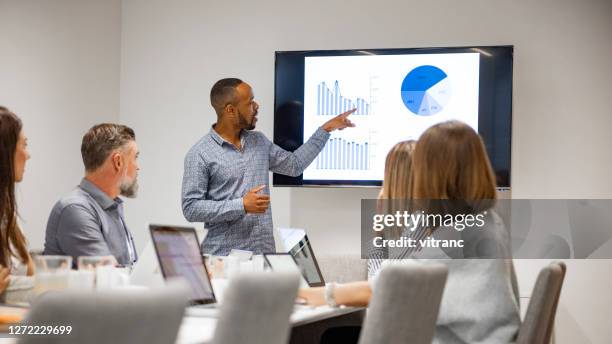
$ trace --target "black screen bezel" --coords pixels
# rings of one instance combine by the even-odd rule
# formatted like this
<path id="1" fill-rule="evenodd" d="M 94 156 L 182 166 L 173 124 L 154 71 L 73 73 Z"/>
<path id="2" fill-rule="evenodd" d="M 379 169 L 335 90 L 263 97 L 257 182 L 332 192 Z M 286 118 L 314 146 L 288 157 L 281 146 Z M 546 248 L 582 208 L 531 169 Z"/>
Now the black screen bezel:
<path id="1" fill-rule="evenodd" d="M 304 80 L 304 58 L 311 56 L 339 56 L 380 55 L 449 53 L 476 52 L 480 54 L 479 93 L 479 133 L 482 137 L 496 177 L 497 188 L 509 188 L 511 184 L 510 176 L 511 166 L 513 78 L 513 60 L 514 46 L 510 45 L 493 46 L 445 47 L 418 48 L 369 49 L 333 50 L 284 51 L 275 51 L 274 122 L 274 143 L 289 151 L 295 151 L 304 141 L 303 124 Z M 303 175 L 292 177 L 273 173 L 273 185 L 277 187 L 288 186 L 292 187 L 303 186 L 366 186 L 379 187 L 383 182 L 379 180 L 303 180 Z"/>
<path id="2" fill-rule="evenodd" d="M 307 235 L 303 235 L 305 236 L 295 245 L 290 249 L 288 253 L 292 255 L 297 264 L 294 254 L 290 252 L 298 246 L 304 241 L 305 241 L 309 251 L 312 257 L 313 262 L 318 274 L 320 282 L 313 282 L 309 281 L 307 276 L 304 273 L 304 277 L 311 287 L 325 286 L 325 280 L 323 276 L 321 271 L 313 249 L 309 239 Z M 302 246 L 299 247 L 302 248 Z"/>

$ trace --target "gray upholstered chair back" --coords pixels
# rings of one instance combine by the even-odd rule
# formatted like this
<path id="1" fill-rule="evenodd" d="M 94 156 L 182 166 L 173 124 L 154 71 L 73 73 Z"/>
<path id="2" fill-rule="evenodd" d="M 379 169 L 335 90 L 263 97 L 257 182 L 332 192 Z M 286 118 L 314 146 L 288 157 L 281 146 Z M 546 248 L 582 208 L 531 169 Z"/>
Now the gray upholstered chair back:
<path id="1" fill-rule="evenodd" d="M 81 292 L 71 291 L 49 292 L 40 296 L 35 302 L 24 325 L 44 325 L 71 326 L 73 331 L 68 335 L 37 336 L 33 335 L 24 336 L 19 340 L 19 344 L 42 343 L 52 344 L 67 343 L 82 343 L 95 344 L 102 343 L 125 344 L 166 344 L 175 342 L 191 292 L 188 284 L 176 282 L 158 290 L 138 291 Z"/>
<path id="2" fill-rule="evenodd" d="M 447 276 L 447 267 L 441 264 L 414 264 L 396 264 L 383 267 L 379 274 L 373 292 L 359 340 L 359 344 L 392 343 L 431 344 L 433 337 L 441 300 Z"/>
<path id="3" fill-rule="evenodd" d="M 566 265 L 562 262 L 554 262 L 541 270 L 536 281 L 530 300 L 523 323 L 520 328 L 516 344 L 550 344 L 556 311 L 561 291 L 566 270 Z"/>
<path id="4" fill-rule="evenodd" d="M 241 274 L 231 279 L 224 296 L 219 315 L 219 319 L 214 333 L 213 344 L 283 344 L 288 342 L 290 329 L 290 316 L 293 310 L 299 284 L 299 275 L 291 273 L 269 272 L 271 273 L 257 273 Z"/>
<path id="5" fill-rule="evenodd" d="M 324 278 L 326 282 L 335 282 L 342 283 L 366 280 L 367 278 L 367 260 L 362 258 L 358 255 L 325 255 L 316 258 Z"/>

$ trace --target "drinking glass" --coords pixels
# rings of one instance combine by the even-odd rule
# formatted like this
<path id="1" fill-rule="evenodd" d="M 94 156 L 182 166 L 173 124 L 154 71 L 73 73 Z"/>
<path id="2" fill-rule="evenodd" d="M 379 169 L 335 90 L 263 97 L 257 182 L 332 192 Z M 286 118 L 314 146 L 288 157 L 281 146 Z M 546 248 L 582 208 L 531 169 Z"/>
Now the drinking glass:
<path id="1" fill-rule="evenodd" d="M 72 256 L 67 256 L 52 255 L 48 256 L 38 256 L 34 257 L 36 270 L 34 288 L 34 295 L 39 295 L 50 290 L 62 290 L 68 288 L 69 275 L 72 264 Z"/>

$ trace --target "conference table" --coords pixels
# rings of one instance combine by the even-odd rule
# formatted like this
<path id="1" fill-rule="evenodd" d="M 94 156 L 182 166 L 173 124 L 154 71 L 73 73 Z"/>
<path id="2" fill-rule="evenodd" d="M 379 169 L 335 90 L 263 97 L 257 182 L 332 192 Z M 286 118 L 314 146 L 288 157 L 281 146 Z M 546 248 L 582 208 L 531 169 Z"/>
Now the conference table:
<path id="1" fill-rule="evenodd" d="M 290 343 L 296 344 L 317 343 L 322 333 L 329 328 L 339 326 L 357 326 L 361 324 L 365 313 L 365 308 L 345 307 L 334 308 L 327 306 L 314 307 L 302 305 L 296 305 L 290 318 L 291 328 Z M 183 344 L 210 343 L 212 341 L 217 321 L 218 310 L 209 308 L 198 312 L 186 312 L 180 327 L 176 343 Z M 4 314 L 13 314 L 25 316 L 28 310 L 24 308 L 16 308 L 4 306 L 0 306 L 0 311 Z M 17 343 L 17 337 L 9 336 L 6 329 L 0 335 L 0 344 L 10 344 Z"/>
<path id="2" fill-rule="evenodd" d="M 301 305 L 296 305 L 290 318 L 291 328 L 290 344 L 318 343 L 321 335 L 328 328 L 339 326 L 360 326 L 365 313 L 365 308 L 347 307 L 334 308 L 327 306 L 314 307 Z M 215 310 L 205 309 L 202 315 L 194 316 L 187 312 L 184 318 L 179 331 L 176 344 L 185 344 L 208 343 L 212 341 L 217 321 L 215 314 Z"/>

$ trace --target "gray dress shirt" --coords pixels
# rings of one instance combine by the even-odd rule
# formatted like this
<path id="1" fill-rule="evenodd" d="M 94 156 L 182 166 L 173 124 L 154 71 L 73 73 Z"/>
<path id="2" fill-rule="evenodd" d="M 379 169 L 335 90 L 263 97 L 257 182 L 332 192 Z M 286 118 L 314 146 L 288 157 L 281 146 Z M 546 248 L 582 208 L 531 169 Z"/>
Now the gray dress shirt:
<path id="1" fill-rule="evenodd" d="M 241 150 L 222 138 L 212 127 L 210 132 L 201 139 L 190 149 L 185 158 L 182 188 L 182 207 L 185 218 L 191 222 L 204 222 L 209 232 L 202 244 L 203 252 L 215 255 L 227 255 L 233 248 L 253 251 L 257 254 L 275 251 L 271 207 L 263 214 L 245 214 L 242 197 L 250 190 L 260 185 L 266 185 L 260 194 L 269 194 L 269 171 L 290 176 L 299 176 L 316 157 L 326 144 L 330 134 L 321 128 L 317 129 L 307 142 L 293 152 L 286 151 L 271 142 L 261 132 L 242 130 L 241 135 Z"/>
<path id="2" fill-rule="evenodd" d="M 93 256 L 114 255 L 120 265 L 131 265 L 137 260 L 137 256 L 133 238 L 125 223 L 123 216 L 123 201 L 119 198 L 111 198 L 88 180 L 83 179 L 78 187 L 74 189 L 72 193 L 58 201 L 53 208 L 49 217 L 46 230 L 44 255 L 69 255 L 73 257 L 74 265 L 78 256 Z"/>

